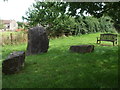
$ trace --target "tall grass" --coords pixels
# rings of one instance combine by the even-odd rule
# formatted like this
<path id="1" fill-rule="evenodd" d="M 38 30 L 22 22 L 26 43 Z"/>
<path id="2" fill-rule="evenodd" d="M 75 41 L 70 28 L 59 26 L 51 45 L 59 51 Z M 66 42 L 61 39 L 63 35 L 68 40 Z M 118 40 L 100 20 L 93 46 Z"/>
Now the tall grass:
<path id="1" fill-rule="evenodd" d="M 118 87 L 117 80 L 118 82 L 118 47 L 116 46 L 112 46 L 112 43 L 108 42 L 102 42 L 102 44 L 108 45 L 106 46 L 102 46 L 98 44 L 96 44 L 96 37 L 98 37 L 100 33 L 96 33 L 98 34 L 88 34 L 80 36 L 72 36 L 64 38 L 61 38 L 50 40 L 50 44 L 49 49 L 47 53 L 41 54 L 36 55 L 26 56 L 24 69 L 19 72 L 19 73 L 12 75 L 4 75 L 3 73 L 3 88 L 114 88 Z M 95 45 L 95 49 L 94 52 L 90 53 L 83 54 L 77 53 L 73 53 L 69 51 L 69 47 L 72 45 L 81 45 L 84 44 L 90 44 Z M 13 46 L 8 45 L 3 47 L 3 59 L 5 59 L 10 52 L 15 51 L 25 51 L 27 45 L 25 44 L 20 44 L 19 46 L 11 45 Z"/>
<path id="2" fill-rule="evenodd" d="M 27 33 L 21 32 L 3 32 L 0 34 L 1 38 L 2 43 L 1 41 L 0 44 L 0 45 L 4 45 L 17 44 L 25 42 L 27 42 Z"/>

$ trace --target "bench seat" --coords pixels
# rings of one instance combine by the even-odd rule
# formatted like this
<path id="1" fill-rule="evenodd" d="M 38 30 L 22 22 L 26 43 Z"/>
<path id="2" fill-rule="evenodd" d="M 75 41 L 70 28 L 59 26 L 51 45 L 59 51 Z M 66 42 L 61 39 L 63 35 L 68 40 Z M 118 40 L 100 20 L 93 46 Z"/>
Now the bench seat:
<path id="1" fill-rule="evenodd" d="M 97 44 L 98 42 L 101 43 L 101 41 L 106 41 L 113 42 L 113 46 L 114 46 L 116 42 L 117 45 L 117 34 L 100 34 L 100 37 L 97 37 Z"/>

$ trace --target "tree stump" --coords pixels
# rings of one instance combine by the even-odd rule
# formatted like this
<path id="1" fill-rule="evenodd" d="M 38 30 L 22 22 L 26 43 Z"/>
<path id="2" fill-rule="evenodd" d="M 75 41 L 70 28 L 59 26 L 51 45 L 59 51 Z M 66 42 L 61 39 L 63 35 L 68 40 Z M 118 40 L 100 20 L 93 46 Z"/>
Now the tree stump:
<path id="1" fill-rule="evenodd" d="M 46 31 L 43 27 L 34 27 L 28 30 L 28 40 L 27 51 L 27 55 L 36 54 L 46 53 L 48 51 L 49 45 L 49 41 Z"/>
<path id="2" fill-rule="evenodd" d="M 70 46 L 70 51 L 80 53 L 89 53 L 94 51 L 94 45 L 76 45 L 74 46 Z"/>
<path id="3" fill-rule="evenodd" d="M 24 66 L 25 58 L 25 52 L 21 51 L 17 51 L 19 52 L 14 52 L 9 55 L 7 59 L 2 62 L 2 72 L 5 74 L 13 74 L 20 71 L 23 66 Z"/>

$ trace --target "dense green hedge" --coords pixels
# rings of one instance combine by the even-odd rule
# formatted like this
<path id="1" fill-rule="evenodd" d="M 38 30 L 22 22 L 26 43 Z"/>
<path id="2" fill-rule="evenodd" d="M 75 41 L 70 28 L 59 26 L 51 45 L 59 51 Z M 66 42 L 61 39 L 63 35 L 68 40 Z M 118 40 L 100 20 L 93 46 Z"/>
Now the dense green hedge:
<path id="1" fill-rule="evenodd" d="M 76 35 L 81 34 L 91 33 L 100 32 L 112 32 L 110 33 L 116 32 L 115 27 L 114 29 L 113 23 L 111 18 L 107 17 L 95 18 L 90 16 L 88 17 L 81 18 L 81 17 L 77 20 L 78 22 L 77 24 L 78 28 L 76 30 L 77 34 L 76 32 Z"/>
<path id="2" fill-rule="evenodd" d="M 116 31 L 113 25 L 112 19 L 109 17 L 105 17 L 97 18 L 90 16 L 84 17 L 80 17 L 76 19 L 76 18 L 65 16 L 64 19 L 62 19 L 54 20 L 54 25 L 50 27 L 49 27 L 48 31 L 50 36 L 59 36 L 57 37 L 64 35 L 68 36 L 69 35 L 77 35 L 90 33 L 101 32 L 105 33 L 106 32 L 112 33 L 116 32 Z"/>

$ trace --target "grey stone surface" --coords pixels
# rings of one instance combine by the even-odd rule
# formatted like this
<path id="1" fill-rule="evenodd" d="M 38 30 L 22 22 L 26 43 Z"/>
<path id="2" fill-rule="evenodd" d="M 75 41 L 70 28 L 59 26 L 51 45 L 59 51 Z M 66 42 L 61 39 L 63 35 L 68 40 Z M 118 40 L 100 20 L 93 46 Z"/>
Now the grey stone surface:
<path id="1" fill-rule="evenodd" d="M 14 52 L 9 55 L 7 59 L 2 62 L 2 72 L 5 74 L 13 74 L 20 71 L 23 66 L 24 68 L 25 56 L 25 52 L 23 51 L 17 51 L 19 52 Z"/>
<path id="2" fill-rule="evenodd" d="M 46 31 L 43 27 L 40 27 L 36 26 L 38 27 L 34 27 L 30 29 L 29 28 L 28 35 L 28 40 L 27 51 L 27 55 L 36 54 L 46 53 L 48 51 L 49 45 L 49 41 Z"/>
<path id="3" fill-rule="evenodd" d="M 82 53 L 89 53 L 94 51 L 94 45 L 73 45 L 75 46 L 70 46 L 70 49 L 69 50 L 73 52 Z"/>

